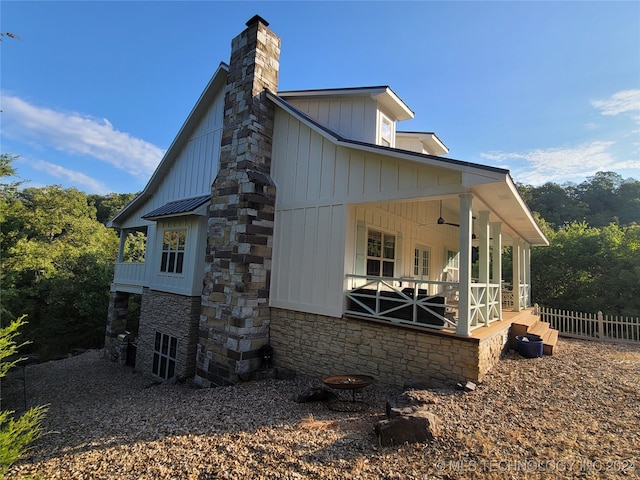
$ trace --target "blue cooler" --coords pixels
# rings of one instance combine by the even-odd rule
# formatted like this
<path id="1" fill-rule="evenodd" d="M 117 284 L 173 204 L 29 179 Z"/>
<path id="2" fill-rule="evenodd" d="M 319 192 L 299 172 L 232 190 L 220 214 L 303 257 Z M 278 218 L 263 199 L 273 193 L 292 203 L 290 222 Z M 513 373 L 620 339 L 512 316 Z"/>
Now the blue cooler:
<path id="1" fill-rule="evenodd" d="M 527 335 L 525 336 L 516 336 L 517 344 L 517 349 L 518 353 L 524 357 L 529 358 L 543 357 L 543 342 L 542 338 L 536 335 Z"/>

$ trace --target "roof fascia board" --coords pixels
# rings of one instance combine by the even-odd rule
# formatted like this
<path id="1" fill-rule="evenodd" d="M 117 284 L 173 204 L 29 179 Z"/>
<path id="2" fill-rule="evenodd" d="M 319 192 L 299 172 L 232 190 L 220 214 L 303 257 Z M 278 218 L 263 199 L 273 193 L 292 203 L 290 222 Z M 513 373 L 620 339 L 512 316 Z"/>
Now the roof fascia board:
<path id="1" fill-rule="evenodd" d="M 368 96 L 379 103 L 400 121 L 406 120 L 414 118 L 415 114 L 397 94 L 388 86 L 375 86 L 373 87 L 362 87 L 308 90 L 288 91 L 279 92 L 278 95 L 285 98 L 303 98 L 339 96 Z"/>
<path id="2" fill-rule="evenodd" d="M 222 61 L 216 71 L 201 94 L 181 128 L 168 149 L 141 193 L 136 197 L 106 225 L 117 228 L 133 209 L 145 200 L 151 197 L 155 189 L 159 185 L 170 168 L 172 163 L 180 152 L 181 148 L 199 121 L 201 116 L 207 109 L 210 101 L 220 87 L 224 88 L 229 67 Z"/>

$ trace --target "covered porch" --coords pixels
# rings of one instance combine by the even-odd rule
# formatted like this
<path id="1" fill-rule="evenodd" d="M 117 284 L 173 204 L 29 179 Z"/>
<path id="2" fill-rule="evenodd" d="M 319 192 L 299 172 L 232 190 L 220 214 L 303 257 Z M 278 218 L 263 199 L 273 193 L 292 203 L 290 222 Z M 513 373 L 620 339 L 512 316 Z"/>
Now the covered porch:
<path id="1" fill-rule="evenodd" d="M 354 269 L 345 275 L 345 315 L 388 322 L 399 325 L 416 326 L 469 337 L 474 330 L 505 319 L 505 311 L 519 312 L 531 306 L 530 283 L 531 244 L 545 244 L 546 240 L 526 209 L 528 230 L 521 228 L 502 211 L 472 192 L 422 199 L 415 202 L 359 205 L 353 210 L 356 226 Z M 511 278 L 505 281 L 503 277 L 503 253 L 510 250 L 503 247 L 510 247 Z M 524 205 L 516 205 L 521 212 Z"/>

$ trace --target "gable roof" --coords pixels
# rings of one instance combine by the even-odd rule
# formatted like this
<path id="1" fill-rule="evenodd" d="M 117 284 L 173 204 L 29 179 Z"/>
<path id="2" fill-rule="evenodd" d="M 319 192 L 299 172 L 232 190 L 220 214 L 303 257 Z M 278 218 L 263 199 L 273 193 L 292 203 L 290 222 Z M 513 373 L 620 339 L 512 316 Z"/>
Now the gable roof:
<path id="1" fill-rule="evenodd" d="M 414 118 L 414 113 L 393 91 L 389 86 L 372 86 L 370 87 L 358 87 L 289 91 L 282 91 L 278 92 L 278 96 L 284 99 L 324 97 L 349 96 L 367 96 L 377 101 L 387 111 L 395 116 L 396 120 L 401 121 Z"/>
<path id="2" fill-rule="evenodd" d="M 163 180 L 183 147 L 205 113 L 219 90 L 225 86 L 229 68 L 227 64 L 221 62 L 217 69 L 202 93 L 171 144 L 144 189 L 106 225 L 110 227 L 117 227 L 123 223 L 126 218 L 150 198 Z"/>
<path id="3" fill-rule="evenodd" d="M 377 153 L 400 160 L 405 160 L 422 164 L 459 171 L 462 176 L 462 185 L 473 193 L 480 210 L 487 209 L 493 213 L 496 220 L 503 224 L 503 231 L 512 236 L 520 237 L 532 245 L 549 245 L 548 240 L 536 222 L 531 212 L 518 192 L 509 170 L 497 167 L 433 155 L 425 154 L 348 139 L 321 124 L 274 93 L 267 91 L 268 98 L 278 106 L 312 129 L 337 145 L 355 149 L 365 152 Z"/>

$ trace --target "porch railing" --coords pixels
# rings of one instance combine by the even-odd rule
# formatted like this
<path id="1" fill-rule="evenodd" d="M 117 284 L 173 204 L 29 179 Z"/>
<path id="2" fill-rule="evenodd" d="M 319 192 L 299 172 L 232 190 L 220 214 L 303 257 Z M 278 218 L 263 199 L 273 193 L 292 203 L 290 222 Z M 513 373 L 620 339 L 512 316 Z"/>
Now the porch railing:
<path id="1" fill-rule="evenodd" d="M 115 264 L 114 277 L 114 283 L 119 284 L 139 286 L 145 286 L 148 282 L 146 278 L 146 264 L 143 262 L 118 262 Z"/>
<path id="2" fill-rule="evenodd" d="M 500 320 L 500 284 L 471 283 L 471 288 L 470 311 L 471 326 L 485 326 L 496 320 Z"/>
<path id="3" fill-rule="evenodd" d="M 458 282 L 451 282 L 429 281 L 406 278 L 373 277 L 357 275 L 347 275 L 347 308 L 345 313 L 355 315 L 384 320 L 396 323 L 416 325 L 440 329 L 456 329 L 458 314 Z"/>

